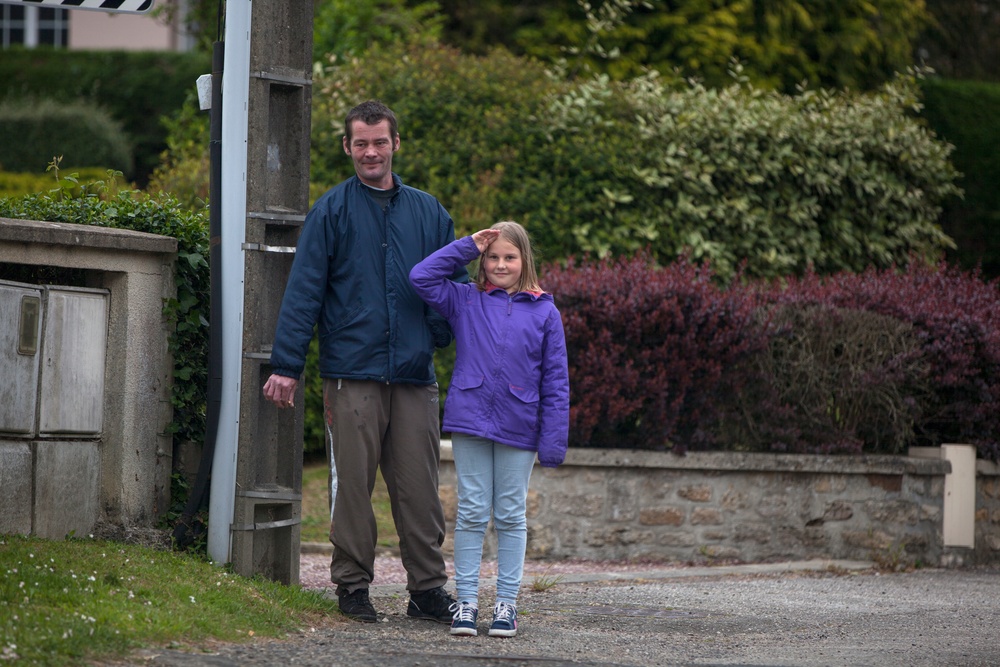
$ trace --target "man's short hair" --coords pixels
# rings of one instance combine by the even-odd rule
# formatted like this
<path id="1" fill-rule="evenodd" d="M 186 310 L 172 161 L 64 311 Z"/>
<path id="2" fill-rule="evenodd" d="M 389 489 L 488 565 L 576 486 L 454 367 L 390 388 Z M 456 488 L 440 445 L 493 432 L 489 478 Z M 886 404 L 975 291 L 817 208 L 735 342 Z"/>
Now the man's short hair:
<path id="1" fill-rule="evenodd" d="M 398 135 L 398 128 L 396 116 L 391 109 L 378 100 L 368 100 L 356 106 L 349 111 L 345 120 L 345 135 L 349 144 L 352 138 L 352 123 L 358 119 L 368 125 L 374 125 L 384 120 L 388 120 L 391 139 L 395 139 Z"/>

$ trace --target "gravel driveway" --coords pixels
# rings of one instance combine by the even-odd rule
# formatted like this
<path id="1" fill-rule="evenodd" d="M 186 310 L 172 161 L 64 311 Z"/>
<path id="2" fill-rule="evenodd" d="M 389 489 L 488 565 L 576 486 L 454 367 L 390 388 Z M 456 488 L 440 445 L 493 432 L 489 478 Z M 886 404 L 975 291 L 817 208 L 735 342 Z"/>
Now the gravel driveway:
<path id="1" fill-rule="evenodd" d="M 282 641 L 262 640 L 249 644 L 219 646 L 209 653 L 189 654 L 173 651 L 146 651 L 133 664 L 168 666 L 282 665 L 375 667 L 540 666 L 654 666 L 735 665 L 819 667 L 831 666 L 994 667 L 1000 664 L 1000 568 L 951 570 L 925 569 L 907 573 L 881 574 L 863 563 L 818 562 L 710 567 L 567 563 L 557 572 L 555 563 L 529 563 L 529 569 L 547 568 L 546 581 L 562 578 L 546 590 L 532 590 L 532 575 L 527 573 L 519 607 L 519 634 L 513 639 L 450 637 L 446 626 L 405 617 L 406 597 L 399 570 L 380 559 L 372 592 L 373 604 L 387 616 L 383 622 L 365 625 L 333 617 L 325 627 L 309 628 Z M 329 588 L 321 576 L 327 556 L 305 557 L 302 562 L 303 586 Z M 482 592 L 484 605 L 492 591 L 487 579 Z"/>

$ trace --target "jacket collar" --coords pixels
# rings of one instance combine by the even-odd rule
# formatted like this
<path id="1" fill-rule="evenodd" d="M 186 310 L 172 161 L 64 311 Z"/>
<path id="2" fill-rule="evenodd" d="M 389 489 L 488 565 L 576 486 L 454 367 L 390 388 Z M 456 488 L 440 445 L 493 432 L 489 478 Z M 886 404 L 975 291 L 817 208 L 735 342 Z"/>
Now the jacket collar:
<path id="1" fill-rule="evenodd" d="M 510 295 L 513 298 L 523 295 L 525 297 L 534 300 L 545 297 L 552 298 L 547 292 L 535 292 L 521 291 Z M 506 291 L 487 281 L 484 286 L 484 292 L 491 295 L 497 292 L 506 294 Z"/>

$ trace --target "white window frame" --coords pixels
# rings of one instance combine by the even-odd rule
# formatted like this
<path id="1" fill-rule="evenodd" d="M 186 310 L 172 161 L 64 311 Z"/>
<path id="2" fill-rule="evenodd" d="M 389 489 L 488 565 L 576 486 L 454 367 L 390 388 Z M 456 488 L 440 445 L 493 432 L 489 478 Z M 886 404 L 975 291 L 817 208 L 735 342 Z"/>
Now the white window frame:
<path id="1" fill-rule="evenodd" d="M 11 16 L 13 9 L 20 5 L 0 3 L 0 47 L 5 49 L 15 45 L 22 45 L 28 48 L 34 48 L 40 46 L 39 35 L 42 29 L 53 30 L 57 43 L 45 45 L 55 48 L 67 48 L 69 41 L 69 10 L 65 9 L 36 7 L 32 6 L 19 6 L 24 10 L 23 19 L 18 19 L 15 24 Z M 23 41 L 17 42 L 11 42 L 10 33 L 12 27 L 20 27 L 23 31 Z M 41 19 L 41 9 L 46 9 L 53 13 L 53 18 Z"/>

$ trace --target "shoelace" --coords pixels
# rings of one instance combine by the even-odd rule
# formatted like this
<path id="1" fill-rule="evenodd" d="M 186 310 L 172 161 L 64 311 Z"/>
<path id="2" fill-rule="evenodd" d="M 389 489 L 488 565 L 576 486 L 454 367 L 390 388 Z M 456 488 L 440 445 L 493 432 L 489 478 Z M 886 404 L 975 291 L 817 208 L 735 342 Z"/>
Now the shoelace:
<path id="1" fill-rule="evenodd" d="M 512 623 L 516 610 L 515 606 L 509 603 L 500 601 L 496 603 L 494 610 L 494 621 L 499 621 L 508 623 Z"/>
<path id="2" fill-rule="evenodd" d="M 448 610 L 453 612 L 453 620 L 463 622 L 475 622 L 474 614 L 477 610 L 477 608 L 468 603 L 463 602 L 461 603 L 453 603 Z"/>

